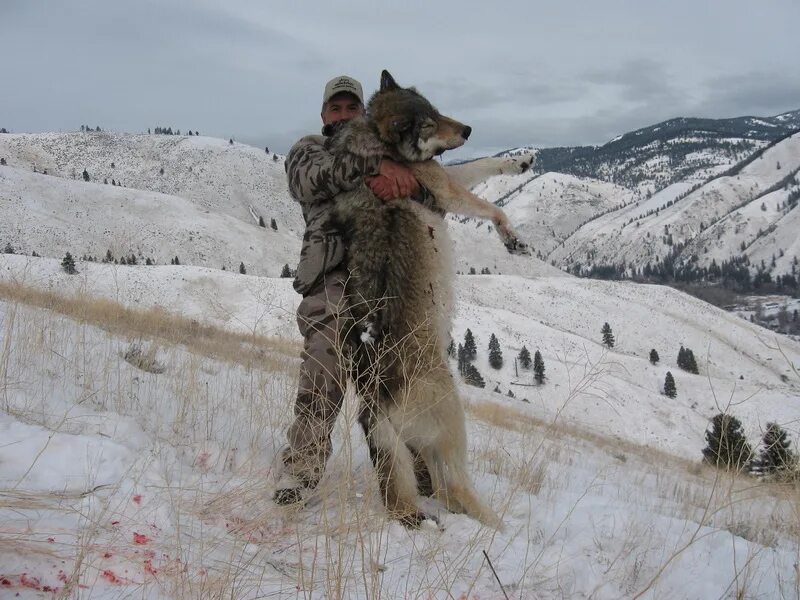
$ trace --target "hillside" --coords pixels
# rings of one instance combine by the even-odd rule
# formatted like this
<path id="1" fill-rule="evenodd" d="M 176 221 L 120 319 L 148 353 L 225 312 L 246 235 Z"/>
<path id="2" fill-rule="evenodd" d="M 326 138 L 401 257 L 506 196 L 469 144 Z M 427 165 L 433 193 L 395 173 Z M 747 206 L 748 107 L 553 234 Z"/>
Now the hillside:
<path id="1" fill-rule="evenodd" d="M 563 246 L 554 250 L 547 258 L 565 267 L 588 261 L 597 264 L 627 264 L 640 268 L 658 261 L 672 252 L 674 246 L 689 245 L 696 237 L 732 212 L 754 201 L 760 206 L 762 195 L 781 185 L 787 176 L 795 174 L 800 166 L 800 134 L 795 134 L 766 149 L 754 160 L 745 164 L 733 174 L 715 178 L 704 185 L 678 194 L 672 192 L 680 189 L 673 186 L 644 203 L 636 204 L 600 217 L 584 226 L 566 241 Z M 784 202 L 791 191 L 782 188 L 778 197 L 773 197 L 769 203 Z M 739 247 L 728 244 L 722 252 L 731 255 L 740 253 Z M 705 244 L 701 237 L 698 244 Z"/>
<path id="2" fill-rule="evenodd" d="M 287 280 L 237 275 L 189 266 L 129 267 L 83 263 L 81 275 L 67 276 L 53 259 L 0 255 L 0 338 L 4 410 L 0 414 L 5 460 L 0 463 L 1 585 L 13 593 L 60 593 L 68 586 L 81 586 L 100 598 L 133 593 L 153 598 L 207 597 L 221 590 L 233 597 L 346 593 L 352 598 L 427 594 L 496 597 L 498 585 L 481 552 L 486 551 L 505 590 L 517 598 L 578 596 L 629 597 L 648 590 L 671 597 L 719 597 L 733 584 L 749 593 L 774 598 L 792 576 L 798 540 L 792 524 L 794 500 L 762 483 L 723 478 L 697 464 L 708 416 L 730 405 L 755 444 L 765 420 L 778 420 L 797 435 L 799 381 L 757 326 L 667 288 L 559 277 L 534 280 L 504 276 L 461 276 L 457 282 L 456 336 L 471 326 L 479 342 L 477 365 L 488 381 L 485 390 L 459 385 L 469 410 L 470 465 L 479 490 L 504 515 L 505 531 L 488 531 L 464 516 L 448 514 L 434 501 L 425 501 L 444 526 L 409 532 L 384 517 L 352 397 L 333 437 L 335 451 L 320 489 L 302 510 L 283 511 L 270 502 L 275 462 L 290 414 L 300 344 L 291 322 L 297 298 Z M 111 297 L 138 308 L 161 306 L 186 317 L 155 337 L 137 332 L 138 319 L 103 321 L 109 310 L 91 299 Z M 542 352 L 548 372 L 544 386 L 532 386 L 530 373 L 515 374 L 511 358 L 523 343 Z M 66 315 L 67 303 L 47 301 L 52 310 L 37 308 L 35 290 L 84 293 L 80 321 Z M 696 349 L 702 375 L 687 375 L 674 367 L 674 352 L 680 342 Z M 498 372 L 488 367 L 485 345 L 490 331 L 499 337 L 506 361 Z M 677 376 L 678 397 L 671 401 L 657 391 L 667 368 Z M 610 352 L 599 345 L 599 324 L 611 320 L 618 342 Z M 652 367 L 645 357 L 650 346 L 661 348 L 662 364 Z M 782 347 L 790 361 L 800 361 L 800 343 Z M 223 329 L 197 337 L 197 320 Z M 227 350 L 225 331 L 245 333 Z M 254 338 L 252 334 L 278 334 L 281 338 Z"/>

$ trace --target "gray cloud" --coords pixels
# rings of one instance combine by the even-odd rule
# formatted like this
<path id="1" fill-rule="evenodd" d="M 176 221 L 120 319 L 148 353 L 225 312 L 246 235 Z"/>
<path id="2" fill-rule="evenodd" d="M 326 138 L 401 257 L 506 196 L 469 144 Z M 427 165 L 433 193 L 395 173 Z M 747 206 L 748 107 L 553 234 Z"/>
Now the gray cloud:
<path id="1" fill-rule="evenodd" d="M 376 7 L 365 0 L 344 0 L 337 4 L 263 3 L 252 0 L 141 0 L 135 3 L 82 0 L 68 3 L 3 0 L 0 10 L 0 54 L 3 58 L 0 127 L 31 131 L 75 129 L 84 123 L 125 131 L 141 131 L 158 124 L 190 129 L 284 151 L 302 134 L 318 131 L 321 87 L 332 76 L 347 72 L 362 80 L 366 92 L 375 89 L 381 68 L 389 68 L 403 85 L 416 84 L 442 111 L 473 125 L 476 133 L 462 152 L 478 154 L 511 146 L 601 143 L 625 131 L 679 115 L 719 116 L 772 114 L 800 107 L 799 38 L 794 30 L 800 16 L 797 0 L 775 0 L 772 11 L 753 12 L 747 0 L 729 0 L 724 11 L 699 10 L 695 0 L 674 0 L 670 3 L 588 3 L 570 0 L 544 6 L 520 0 L 508 0 L 502 7 L 445 0 L 432 4 L 418 0 Z"/>

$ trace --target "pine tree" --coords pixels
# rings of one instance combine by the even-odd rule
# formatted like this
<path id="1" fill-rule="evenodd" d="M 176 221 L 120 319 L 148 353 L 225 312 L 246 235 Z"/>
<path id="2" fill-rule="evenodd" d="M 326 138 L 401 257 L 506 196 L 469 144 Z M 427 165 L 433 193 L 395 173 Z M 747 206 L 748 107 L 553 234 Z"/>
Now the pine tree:
<path id="1" fill-rule="evenodd" d="M 465 364 L 465 370 L 464 375 L 465 383 L 481 388 L 485 388 L 485 382 L 483 378 L 475 366 L 469 363 Z"/>
<path id="2" fill-rule="evenodd" d="M 677 395 L 677 391 L 674 379 L 672 374 L 668 371 L 666 374 L 664 384 L 663 393 L 670 398 L 675 398 Z"/>
<path id="3" fill-rule="evenodd" d="M 161 175 L 164 175 L 164 169 L 162 166 L 159 171 L 160 176 Z"/>
<path id="4" fill-rule="evenodd" d="M 174 265 L 179 265 L 181 264 L 177 255 L 174 258 Z"/>
<path id="5" fill-rule="evenodd" d="M 6 159 L 3 157 L 4 158 L 0 158 L 0 165 L 5 166 L 7 165 Z"/>
<path id="6" fill-rule="evenodd" d="M 457 369 L 460 375 L 464 375 L 467 362 L 463 345 L 459 342 L 457 349 L 456 358 L 457 356 Z"/>
<path id="7" fill-rule="evenodd" d="M 521 367 L 525 369 L 529 369 L 532 365 L 532 361 L 530 353 L 526 346 L 523 346 L 518 356 L 519 363 Z"/>
<path id="8" fill-rule="evenodd" d="M 263 216 L 259 216 L 259 223 L 258 221 L 259 226 L 264 227 L 266 227 L 265 222 Z"/>
<path id="9" fill-rule="evenodd" d="M 711 429 L 707 430 L 705 434 L 707 445 L 702 451 L 705 461 L 713 466 L 730 470 L 741 470 L 746 466 L 752 456 L 752 450 L 744 435 L 742 424 L 735 416 L 719 413 L 713 417 Z"/>
<path id="10" fill-rule="evenodd" d="M 605 322 L 601 330 L 603 342 L 608 348 L 614 348 L 615 341 L 612 330 L 608 322 Z"/>
<path id="11" fill-rule="evenodd" d="M 90 181 L 90 176 L 87 170 L 85 169 L 84 169 L 82 174 L 84 181 Z"/>
<path id="12" fill-rule="evenodd" d="M 489 349 L 489 363 L 492 368 L 497 369 L 502 368 L 503 362 L 503 358 L 499 343 L 495 335 L 491 334 L 488 347 Z"/>
<path id="13" fill-rule="evenodd" d="M 245 266 L 243 262 L 240 262 L 239 271 L 240 274 L 246 274 L 246 270 Z"/>
<path id="14" fill-rule="evenodd" d="M 651 349 L 649 356 L 649 361 L 650 359 L 651 364 L 655 365 L 659 362 L 660 358 L 656 350 L 655 349 Z"/>
<path id="15" fill-rule="evenodd" d="M 685 347 L 681 346 L 678 354 L 677 361 L 677 366 L 682 369 L 686 371 L 686 352 Z"/>
<path id="16" fill-rule="evenodd" d="M 274 153 L 272 158 L 274 162 L 277 162 L 279 159 L 278 155 Z"/>
<path id="17" fill-rule="evenodd" d="M 533 365 L 534 377 L 537 383 L 541 385 L 545 378 L 545 366 L 540 352 L 536 349 L 534 356 Z"/>
<path id="18" fill-rule="evenodd" d="M 288 278 L 292 277 L 292 272 L 288 264 L 285 264 L 282 269 L 280 276 L 282 278 Z"/>
<path id="19" fill-rule="evenodd" d="M 62 269 L 68 274 L 76 274 L 77 272 L 75 267 L 75 263 L 71 253 L 67 252 L 62 260 L 61 265 Z"/>
<path id="20" fill-rule="evenodd" d="M 686 370 L 693 374 L 699 374 L 698 366 L 694 355 L 692 349 L 686 349 Z"/>
<path id="21" fill-rule="evenodd" d="M 13 247 L 10 242 L 8 243 L 7 243 L 3 251 L 4 254 L 14 254 L 15 252 L 14 248 Z"/>
<path id="22" fill-rule="evenodd" d="M 446 349 L 447 357 L 451 357 L 455 356 L 456 349 L 454 340 L 451 339 Z"/>
<path id="23" fill-rule="evenodd" d="M 271 218 L 270 226 L 273 230 L 277 231 L 278 229 L 277 223 L 275 219 L 276 218 Z"/>
<path id="24" fill-rule="evenodd" d="M 113 256 L 110 249 L 107 249 L 107 252 L 103 262 L 109 263 L 113 262 Z"/>
<path id="25" fill-rule="evenodd" d="M 468 328 L 465 333 L 464 340 L 464 355 L 466 360 L 469 361 L 475 360 L 477 353 L 477 348 L 475 340 L 473 335 L 470 329 Z"/>
<path id="26" fill-rule="evenodd" d="M 750 471 L 763 475 L 772 475 L 784 472 L 791 472 L 796 469 L 798 460 L 797 455 L 792 451 L 788 433 L 776 423 L 767 423 L 767 429 L 762 438 L 762 445 L 758 459 L 754 460 Z"/>
<path id="27" fill-rule="evenodd" d="M 233 141 L 231 137 L 229 140 L 229 144 L 232 145 L 233 145 Z"/>

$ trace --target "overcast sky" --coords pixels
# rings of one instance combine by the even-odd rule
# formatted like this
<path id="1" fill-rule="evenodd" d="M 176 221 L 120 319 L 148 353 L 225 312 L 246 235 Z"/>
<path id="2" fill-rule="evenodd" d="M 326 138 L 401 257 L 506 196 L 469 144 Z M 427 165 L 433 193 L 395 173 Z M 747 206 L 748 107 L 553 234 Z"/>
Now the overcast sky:
<path id="1" fill-rule="evenodd" d="M 727 117 L 745 115 L 766 116 L 800 108 L 800 2 L 793 0 L 756 2 L 739 0 L 587 1 L 441 1 L 357 2 L 160 0 L 0 0 L 0 126 L 16 132 L 74 130 L 82 124 L 138 133 L 158 124 L 236 140 L 284 152 L 300 135 L 318 131 L 322 89 L 327 79 L 345 72 L 361 80 L 368 95 L 376 87 L 381 69 L 388 68 L 401 85 L 415 85 L 443 112 L 473 126 L 474 133 L 462 155 L 484 154 L 519 145 L 546 146 L 603 143 L 616 135 L 675 116 Z"/>

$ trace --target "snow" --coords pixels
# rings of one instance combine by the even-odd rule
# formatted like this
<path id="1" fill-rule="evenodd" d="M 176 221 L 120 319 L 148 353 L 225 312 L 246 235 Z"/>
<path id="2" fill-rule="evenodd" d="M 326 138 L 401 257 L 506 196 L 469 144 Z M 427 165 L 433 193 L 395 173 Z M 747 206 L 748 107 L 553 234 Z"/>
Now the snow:
<path id="1" fill-rule="evenodd" d="M 732 479 L 699 463 L 704 431 L 714 413 L 728 409 L 741 419 L 755 446 L 768 420 L 782 424 L 797 440 L 800 418 L 800 345 L 667 287 L 575 279 L 532 257 L 508 256 L 489 225 L 450 221 L 459 271 L 490 266 L 492 275 L 458 275 L 452 334 L 459 342 L 469 326 L 480 347 L 476 365 L 487 381 L 485 390 L 459 384 L 468 412 L 470 467 L 478 491 L 503 515 L 503 531 L 486 530 L 468 517 L 446 513 L 436 500 L 419 500 L 443 525 L 409 532 L 385 516 L 357 418 L 357 400 L 349 393 L 334 435 L 334 452 L 321 485 L 302 509 L 282 509 L 271 503 L 277 458 L 291 414 L 301 342 L 294 319 L 299 298 L 288 279 L 272 277 L 300 246 L 293 227 L 257 228 L 245 203 L 215 199 L 215 190 L 227 186 L 221 171 L 191 187 L 182 174 L 164 190 L 120 188 L 31 173 L 18 162 L 36 157 L 56 172 L 93 157 L 67 134 L 3 140 L 17 164 L 0 169 L 0 238 L 47 257 L 0 254 L 0 595 L 66 595 L 97 598 L 276 597 L 503 598 L 485 554 L 510 598 L 654 598 L 789 597 L 796 585 L 796 492 L 746 478 Z M 77 320 L 59 311 L 13 301 L 12 291 L 31 289 L 82 299 L 106 298 L 136 310 L 158 308 L 187 321 L 242 335 L 235 351 L 213 356 L 191 336 L 144 335 L 131 323 L 109 323 L 89 312 Z M 491 179 L 481 189 L 486 196 L 524 186 L 506 205 L 519 229 L 565 197 L 585 213 L 620 202 L 611 185 L 550 173 L 527 182 L 531 175 Z M 256 172 L 256 150 L 209 139 L 159 140 L 111 136 L 91 163 L 99 170 L 112 154 L 119 169 L 128 148 L 160 165 L 162 153 L 178 165 L 198 165 L 200 150 L 244 180 Z M 96 247 L 127 232 L 133 246 L 150 231 L 144 249 L 169 257 L 174 246 L 191 265 L 126 266 L 79 261 L 77 275 L 66 275 L 58 264 L 64 251 Z M 547 380 L 541 387 L 513 361 L 523 344 L 544 356 Z M 276 177 L 269 202 L 281 223 L 297 223 L 298 214 Z M 220 257 L 233 262 L 252 244 L 253 276 L 219 270 Z M 694 350 L 702 374 L 689 375 L 674 365 L 680 344 Z M 493 332 L 500 341 L 505 363 L 498 371 L 489 367 L 486 344 Z M 183 225 L 214 243 L 200 255 L 179 233 Z M 134 346 L 150 352 L 161 369 L 146 371 L 129 358 Z M 670 401 L 660 391 L 667 370 L 674 374 L 679 395 Z M 128 165 L 126 179 L 152 185 L 158 178 Z M 617 340 L 613 349 L 602 347 L 599 328 L 608 321 Z M 649 349 L 657 348 L 662 362 L 650 365 Z"/>

